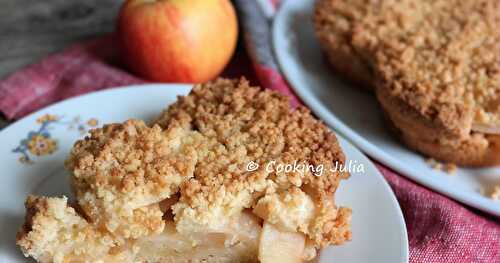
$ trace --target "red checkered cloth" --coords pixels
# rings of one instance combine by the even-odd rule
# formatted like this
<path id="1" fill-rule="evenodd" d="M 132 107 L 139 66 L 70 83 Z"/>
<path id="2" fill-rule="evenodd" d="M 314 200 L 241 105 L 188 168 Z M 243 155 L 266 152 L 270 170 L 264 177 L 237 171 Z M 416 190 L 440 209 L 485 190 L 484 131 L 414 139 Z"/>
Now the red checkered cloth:
<path id="1" fill-rule="evenodd" d="M 377 163 L 377 166 L 390 184 L 398 199 L 406 221 L 409 238 L 410 252 L 410 262 L 500 262 L 500 225 L 497 219 L 460 204 L 413 182 Z M 77 45 L 57 54 L 52 55 L 38 63 L 14 73 L 0 82 L 0 110 L 10 121 L 19 118 L 33 111 L 57 101 L 73 96 L 97 90 L 125 85 L 143 83 L 147 82 L 130 73 L 122 66 L 112 37 L 107 37 L 87 43 Z M 270 45 L 270 25 L 273 13 L 279 5 L 279 0 L 235 0 L 244 36 L 246 51 L 241 46 L 223 75 L 229 77 L 236 77 L 244 75 L 254 83 L 270 89 L 274 89 L 291 97 L 294 104 L 300 103 L 289 87 L 276 66 Z"/>

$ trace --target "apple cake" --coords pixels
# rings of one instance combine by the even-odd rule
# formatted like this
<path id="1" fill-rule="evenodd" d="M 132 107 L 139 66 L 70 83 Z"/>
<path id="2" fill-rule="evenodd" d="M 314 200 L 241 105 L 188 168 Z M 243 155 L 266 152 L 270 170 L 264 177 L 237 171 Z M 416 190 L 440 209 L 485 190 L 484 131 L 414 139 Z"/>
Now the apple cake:
<path id="1" fill-rule="evenodd" d="M 70 203 L 66 197 L 50 197 L 30 196 L 26 201 L 26 220 L 17 237 L 17 243 L 25 255 L 39 262 L 236 262 L 301 262 L 315 258 L 319 249 L 331 245 L 339 245 L 351 239 L 350 225 L 351 209 L 335 204 L 334 195 L 341 180 L 348 178 L 349 174 L 332 169 L 336 163 L 344 164 L 345 158 L 334 134 L 321 122 L 313 118 L 306 108 L 291 109 L 287 98 L 274 92 L 250 86 L 246 80 L 219 79 L 212 82 L 196 85 L 189 95 L 180 98 L 149 125 L 139 120 L 132 120 L 92 130 L 87 137 L 75 143 L 65 166 L 71 173 L 71 184 L 76 200 Z M 322 175 L 309 169 L 291 171 L 274 168 L 295 162 L 324 167 Z"/>
<path id="2" fill-rule="evenodd" d="M 392 129 L 409 147 L 436 159 L 468 166 L 487 166 L 500 164 L 500 33 L 500 2 L 493 0 L 406 0 L 400 1 L 384 0 L 378 1 L 356 0 L 320 0 L 316 2 L 314 21 L 316 34 L 329 61 L 337 71 L 361 82 L 366 86 L 372 87 Z"/>

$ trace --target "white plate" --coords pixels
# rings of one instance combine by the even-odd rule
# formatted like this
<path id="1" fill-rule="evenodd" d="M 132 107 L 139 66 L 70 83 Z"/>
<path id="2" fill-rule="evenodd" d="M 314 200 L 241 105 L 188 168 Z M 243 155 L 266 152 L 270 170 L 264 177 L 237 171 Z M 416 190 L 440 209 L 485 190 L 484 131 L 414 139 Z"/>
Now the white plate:
<path id="1" fill-rule="evenodd" d="M 307 104 L 316 115 L 351 141 L 369 155 L 406 176 L 428 187 L 464 203 L 500 217 L 500 203 L 484 197 L 479 193 L 480 185 L 477 177 L 482 176 L 500 175 L 500 168 L 478 169 L 459 169 L 454 176 L 432 169 L 422 156 L 406 148 L 393 137 L 384 125 L 383 117 L 376 100 L 373 95 L 357 87 L 350 86 L 333 75 L 323 56 L 314 34 L 312 23 L 312 12 L 313 0 L 285 1 L 275 19 L 273 27 L 273 46 L 281 68 L 287 79 L 301 99 Z"/>
<path id="2" fill-rule="evenodd" d="M 23 202 L 28 194 L 59 195 L 63 194 L 71 196 L 66 174 L 63 168 L 63 162 L 75 140 L 83 136 L 78 129 L 81 124 L 84 129 L 89 129 L 96 119 L 99 123 L 120 122 L 130 118 L 149 120 L 160 113 L 162 109 L 176 100 L 176 96 L 187 94 L 190 89 L 189 85 L 153 85 L 135 86 L 98 92 L 64 101 L 37 112 L 15 123 L 0 133 L 0 156 L 2 171 L 2 183 L 0 189 L 2 196 L 0 200 L 0 239 L 2 243 L 0 255 L 0 262 L 26 262 L 15 245 L 15 233 L 22 223 L 24 214 Z M 404 220 L 396 199 L 390 188 L 373 164 L 359 151 L 346 141 L 341 139 L 342 146 L 348 158 L 357 162 L 356 167 L 364 167 L 366 173 L 354 173 L 350 179 L 343 182 L 337 196 L 338 203 L 353 208 L 353 241 L 346 245 L 334 248 L 325 249 L 321 255 L 321 262 L 408 262 L 408 243 Z M 35 158 L 31 153 L 27 152 L 32 164 L 26 164 L 19 161 L 21 154 L 12 152 L 31 131 L 37 131 L 44 125 L 37 123 L 37 119 L 47 114 L 65 116 L 58 121 L 47 124 L 45 129 L 57 143 L 58 149 L 51 154 Z"/>

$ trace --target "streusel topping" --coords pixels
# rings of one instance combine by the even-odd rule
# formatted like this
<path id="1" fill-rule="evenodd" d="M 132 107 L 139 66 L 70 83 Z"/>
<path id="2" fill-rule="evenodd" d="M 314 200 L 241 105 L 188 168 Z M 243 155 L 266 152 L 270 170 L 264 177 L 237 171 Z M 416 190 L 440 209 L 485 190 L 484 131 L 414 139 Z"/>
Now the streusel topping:
<path id="1" fill-rule="evenodd" d="M 290 191 L 299 198 L 311 199 L 315 206 L 306 205 L 303 210 L 296 209 L 293 202 L 284 202 L 281 208 L 308 214 L 302 215 L 291 211 L 290 216 L 298 217 L 295 224 L 291 223 L 284 227 L 294 226 L 294 230 L 303 232 L 319 246 L 342 243 L 350 238 L 349 223 L 350 209 L 336 207 L 333 202 L 333 195 L 338 186 L 340 180 L 349 175 L 333 171 L 334 162 L 344 163 L 345 158 L 333 133 L 322 123 L 313 118 L 305 108 L 291 110 L 287 98 L 276 93 L 249 86 L 247 80 L 230 80 L 220 79 L 214 82 L 196 86 L 188 96 L 179 98 L 178 102 L 169 107 L 155 122 L 166 129 L 179 126 L 199 132 L 206 138 L 207 154 L 198 158 L 193 177 L 181 185 L 179 202 L 173 206 L 177 228 L 181 232 L 194 229 L 217 229 L 230 217 L 239 214 L 244 208 L 253 208 L 259 200 L 268 196 L 273 200 L 275 195 Z M 315 176 L 309 169 L 305 173 L 270 170 L 268 164 L 273 161 L 273 165 L 303 163 L 315 166 L 323 165 L 325 172 L 320 176 Z M 247 171 L 246 166 L 250 161 L 259 164 L 259 169 L 255 171 Z M 276 215 L 269 208 L 270 213 L 261 216 L 265 220 Z M 273 201 L 269 206 L 276 205 Z"/>
<path id="2" fill-rule="evenodd" d="M 322 4 L 325 11 L 318 10 L 322 15 L 316 20 L 323 25 L 325 32 L 330 30 L 336 41 L 330 41 L 359 57 L 378 74 L 380 88 L 388 88 L 393 94 L 434 123 L 447 129 L 453 134 L 468 134 L 471 128 L 483 131 L 491 131 L 500 126 L 500 30 L 500 2 L 493 0 L 432 0 L 414 1 L 410 0 L 396 1 L 389 0 L 377 1 L 364 0 L 344 1 L 324 0 Z"/>
<path id="3" fill-rule="evenodd" d="M 84 258 L 87 262 L 115 262 L 119 261 L 130 262 L 129 250 L 123 248 L 129 244 L 119 243 L 110 235 L 104 232 L 99 231 L 76 212 L 75 209 L 67 204 L 67 197 L 55 198 L 29 196 L 26 201 L 25 205 L 27 211 L 25 224 L 17 237 L 17 242 L 26 256 L 31 256 L 39 262 L 52 262 L 56 263 L 69 262 L 66 260 L 80 260 Z"/>
<path id="4" fill-rule="evenodd" d="M 76 143 L 66 163 L 67 168 L 72 172 L 72 185 L 79 204 L 91 220 L 97 224 L 102 226 L 112 233 L 127 238 L 131 237 L 136 238 L 140 236 L 161 232 L 164 226 L 162 219 L 163 214 L 158 203 L 177 192 L 180 184 L 193 176 L 194 168 L 197 161 L 197 147 L 203 139 L 200 134 L 177 127 L 164 131 L 158 126 L 148 127 L 143 121 L 135 120 L 129 120 L 122 124 L 116 124 L 106 125 L 102 128 L 92 130 L 87 138 Z"/>

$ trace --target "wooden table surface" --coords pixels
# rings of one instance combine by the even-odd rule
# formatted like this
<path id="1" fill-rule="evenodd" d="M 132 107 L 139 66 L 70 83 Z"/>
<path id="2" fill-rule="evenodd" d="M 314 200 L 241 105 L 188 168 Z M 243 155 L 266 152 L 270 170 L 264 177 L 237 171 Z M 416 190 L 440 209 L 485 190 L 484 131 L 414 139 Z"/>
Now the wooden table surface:
<path id="1" fill-rule="evenodd" d="M 120 6 L 124 0 L 4 0 L 0 0 L 0 80 L 12 72 L 28 64 L 35 62 L 51 53 L 58 51 L 73 43 L 108 33 L 113 31 L 116 17 Z M 0 121 L 0 129 L 8 124 L 1 116 Z"/>

